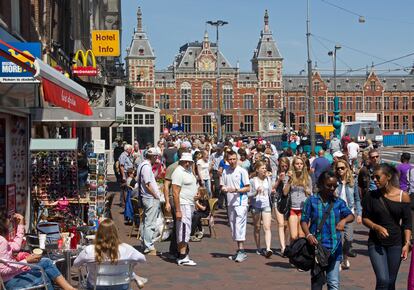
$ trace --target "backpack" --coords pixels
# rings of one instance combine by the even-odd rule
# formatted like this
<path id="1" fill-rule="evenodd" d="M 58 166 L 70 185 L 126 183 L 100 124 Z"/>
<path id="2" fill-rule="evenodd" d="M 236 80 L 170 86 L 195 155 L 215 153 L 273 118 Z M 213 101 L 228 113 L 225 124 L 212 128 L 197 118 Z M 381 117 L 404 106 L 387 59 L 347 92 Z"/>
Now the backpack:
<path id="1" fill-rule="evenodd" d="M 294 241 L 286 247 L 284 254 L 289 258 L 289 262 L 295 266 L 295 267 L 304 271 L 308 271 L 312 269 L 314 264 L 315 258 L 315 247 L 314 247 L 308 243 L 306 238 L 299 238 Z"/>

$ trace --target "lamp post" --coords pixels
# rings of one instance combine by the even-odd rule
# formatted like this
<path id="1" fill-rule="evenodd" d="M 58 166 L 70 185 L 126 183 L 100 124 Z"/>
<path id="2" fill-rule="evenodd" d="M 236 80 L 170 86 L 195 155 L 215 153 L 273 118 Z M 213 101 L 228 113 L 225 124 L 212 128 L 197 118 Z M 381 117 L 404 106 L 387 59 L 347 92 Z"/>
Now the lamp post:
<path id="1" fill-rule="evenodd" d="M 337 50 L 341 49 L 341 45 L 335 45 L 334 50 L 329 52 L 328 51 L 328 55 L 333 57 L 333 61 L 334 81 L 334 120 L 333 125 L 335 129 L 335 135 L 339 138 L 340 138 L 341 128 L 340 113 L 339 104 L 339 100 L 337 95 L 336 74 L 336 58 Z"/>
<path id="2" fill-rule="evenodd" d="M 310 27 L 310 5 L 309 0 L 307 0 L 307 34 L 306 32 L 307 40 L 307 58 L 308 80 L 308 112 L 309 130 L 311 145 L 311 152 L 315 152 L 316 139 L 315 136 L 315 127 L 314 98 L 312 92 L 312 61 L 310 57 L 310 34 L 311 36 Z"/>
<path id="3" fill-rule="evenodd" d="M 217 47 L 216 51 L 217 55 L 216 61 L 217 89 L 217 118 L 218 140 L 222 140 L 223 136 L 221 120 L 222 110 L 221 106 L 220 93 L 220 78 L 219 57 L 219 27 L 228 24 L 228 21 L 218 20 L 216 21 L 207 21 L 206 23 L 212 26 L 216 26 L 216 47 Z"/>

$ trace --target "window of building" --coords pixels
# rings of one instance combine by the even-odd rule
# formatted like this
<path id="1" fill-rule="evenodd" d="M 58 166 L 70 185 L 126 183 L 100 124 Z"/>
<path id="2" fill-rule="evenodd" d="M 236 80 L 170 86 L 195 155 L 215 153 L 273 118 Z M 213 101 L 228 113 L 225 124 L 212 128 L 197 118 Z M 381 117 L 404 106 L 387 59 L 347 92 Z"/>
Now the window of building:
<path id="1" fill-rule="evenodd" d="M 163 94 L 161 95 L 160 96 L 160 109 L 169 109 L 170 107 L 170 99 L 168 94 Z"/>
<path id="2" fill-rule="evenodd" d="M 134 124 L 137 125 L 143 125 L 144 123 L 144 115 L 142 114 L 135 114 L 134 117 Z"/>
<path id="3" fill-rule="evenodd" d="M 166 127 L 166 122 L 167 120 L 165 115 L 161 115 L 160 118 L 160 132 L 162 133 L 163 131 Z"/>
<path id="4" fill-rule="evenodd" d="M 406 130 L 410 127 L 407 126 L 409 126 L 408 123 L 409 117 L 407 115 L 403 115 L 403 125 L 402 129 Z"/>
<path id="5" fill-rule="evenodd" d="M 131 125 L 132 123 L 132 114 L 125 114 L 125 119 L 124 124 L 127 125 Z"/>
<path id="6" fill-rule="evenodd" d="M 183 115 L 182 118 L 182 122 L 181 122 L 183 127 L 183 131 L 186 132 L 191 132 L 191 116 L 185 115 Z"/>
<path id="7" fill-rule="evenodd" d="M 254 129 L 253 124 L 254 116 L 252 115 L 245 115 L 244 118 L 244 127 L 247 133 L 248 132 L 253 132 L 253 127 Z"/>
<path id="8" fill-rule="evenodd" d="M 372 109 L 372 97 L 366 97 L 365 106 L 365 110 L 367 111 L 371 111 Z"/>
<path id="9" fill-rule="evenodd" d="M 394 125 L 393 128 L 395 129 L 399 129 L 399 117 L 398 115 L 394 115 L 393 117 L 393 121 Z"/>
<path id="10" fill-rule="evenodd" d="M 371 91 L 375 91 L 376 89 L 376 82 L 375 81 L 371 81 L 370 83 L 370 87 Z"/>
<path id="11" fill-rule="evenodd" d="M 212 116 L 207 115 L 204 115 L 203 118 L 203 133 L 210 134 L 212 134 L 211 117 Z"/>
<path id="12" fill-rule="evenodd" d="M 325 111 L 325 98 L 322 96 L 323 97 L 319 96 L 318 99 L 318 109 L 321 111 Z"/>
<path id="13" fill-rule="evenodd" d="M 253 109 L 254 106 L 253 101 L 253 95 L 249 95 L 251 94 L 247 95 L 244 95 L 243 98 L 243 103 L 244 103 L 243 105 L 245 109 Z"/>
<path id="14" fill-rule="evenodd" d="M 346 97 L 346 110 L 348 111 L 352 111 L 353 109 L 352 98 L 353 97 L 350 96 Z"/>
<path id="15" fill-rule="evenodd" d="M 208 83 L 204 83 L 206 84 L 203 84 L 202 93 L 202 108 L 205 109 L 212 109 L 212 85 Z"/>
<path id="16" fill-rule="evenodd" d="M 305 124 L 305 116 L 299 116 L 299 125 L 301 125 Z"/>
<path id="17" fill-rule="evenodd" d="M 334 116 L 328 116 L 328 124 L 332 124 L 334 120 Z"/>
<path id="18" fill-rule="evenodd" d="M 154 125 L 154 115 L 152 114 L 145 114 L 145 125 Z"/>
<path id="19" fill-rule="evenodd" d="M 408 110 L 408 108 L 409 100 L 407 96 L 404 96 L 402 100 L 403 101 L 402 105 L 402 109 L 404 110 Z"/>
<path id="20" fill-rule="evenodd" d="M 191 85 L 188 83 L 183 83 L 181 86 L 181 109 L 191 109 Z"/>
<path id="21" fill-rule="evenodd" d="M 305 111 L 305 97 L 299 97 L 299 110 L 301 111 Z"/>
<path id="22" fill-rule="evenodd" d="M 384 128 L 385 130 L 389 130 L 390 128 L 390 116 L 386 116 L 388 115 L 384 116 Z"/>
<path id="23" fill-rule="evenodd" d="M 382 110 L 381 103 L 381 97 L 376 97 L 375 100 L 375 110 L 379 111 Z"/>
<path id="24" fill-rule="evenodd" d="M 347 123 L 348 122 L 352 122 L 353 120 L 353 118 L 351 114 L 350 116 L 346 116 Z"/>
<path id="25" fill-rule="evenodd" d="M 320 84 L 317 80 L 315 83 L 314 81 L 313 90 L 314 92 L 318 92 L 320 89 Z"/>
<path id="26" fill-rule="evenodd" d="M 319 114 L 318 117 L 318 122 L 322 124 L 323 123 L 325 123 L 325 114 Z"/>
<path id="27" fill-rule="evenodd" d="M 390 110 L 390 97 L 384 97 L 384 110 Z"/>
<path id="28" fill-rule="evenodd" d="M 268 109 L 273 109 L 275 107 L 274 96 L 275 95 L 267 95 L 267 100 L 266 105 Z"/>
<path id="29" fill-rule="evenodd" d="M 399 97 L 394 97 L 393 100 L 393 109 L 395 110 L 399 110 Z"/>
<path id="30" fill-rule="evenodd" d="M 296 97 L 291 97 L 293 96 L 289 97 L 289 111 L 292 112 L 296 111 L 295 98 Z"/>
<path id="31" fill-rule="evenodd" d="M 356 99 L 356 104 L 355 102 L 356 107 L 355 110 L 358 111 L 362 111 L 362 98 L 361 96 L 357 96 Z"/>
<path id="32" fill-rule="evenodd" d="M 411 99 L 411 109 L 414 110 L 414 96 L 412 96 Z"/>
<path id="33" fill-rule="evenodd" d="M 334 97 L 332 96 L 328 96 L 328 111 L 333 111 L 334 109 Z"/>
<path id="34" fill-rule="evenodd" d="M 224 116 L 224 122 L 225 120 L 224 128 L 226 133 L 232 133 L 233 131 L 233 116 L 231 115 L 228 115 Z"/>
<path id="35" fill-rule="evenodd" d="M 224 105 L 224 109 L 233 109 L 233 89 L 231 85 L 229 84 L 225 84 L 223 87 L 223 95 Z"/>

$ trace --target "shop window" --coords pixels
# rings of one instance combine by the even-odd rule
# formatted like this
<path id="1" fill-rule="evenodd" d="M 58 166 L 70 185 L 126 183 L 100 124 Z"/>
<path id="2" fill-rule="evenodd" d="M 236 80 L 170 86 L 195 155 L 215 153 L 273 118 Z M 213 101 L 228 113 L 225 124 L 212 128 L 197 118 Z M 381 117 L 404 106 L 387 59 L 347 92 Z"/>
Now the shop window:
<path id="1" fill-rule="evenodd" d="M 144 118 L 143 114 L 135 114 L 134 117 L 134 124 L 137 125 L 143 125 L 144 123 Z"/>
<path id="2" fill-rule="evenodd" d="M 145 125 L 154 125 L 154 114 L 145 114 Z"/>
<path id="3" fill-rule="evenodd" d="M 132 123 L 132 114 L 125 114 L 125 119 L 124 124 L 127 125 L 131 125 Z"/>

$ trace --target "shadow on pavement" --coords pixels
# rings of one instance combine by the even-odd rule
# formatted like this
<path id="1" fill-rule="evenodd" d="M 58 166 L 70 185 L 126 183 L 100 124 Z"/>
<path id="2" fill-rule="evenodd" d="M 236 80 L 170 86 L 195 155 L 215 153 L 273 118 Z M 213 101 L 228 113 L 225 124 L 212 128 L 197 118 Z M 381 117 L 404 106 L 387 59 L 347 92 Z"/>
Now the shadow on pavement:
<path id="1" fill-rule="evenodd" d="M 210 255 L 214 258 L 224 258 L 228 259 L 229 255 L 230 256 L 232 255 L 228 253 L 224 254 L 226 253 L 210 253 Z"/>
<path id="2" fill-rule="evenodd" d="M 285 262 L 269 262 L 265 264 L 272 267 L 284 268 L 287 269 L 289 268 L 292 269 L 294 268 L 289 264 L 291 263 Z"/>

